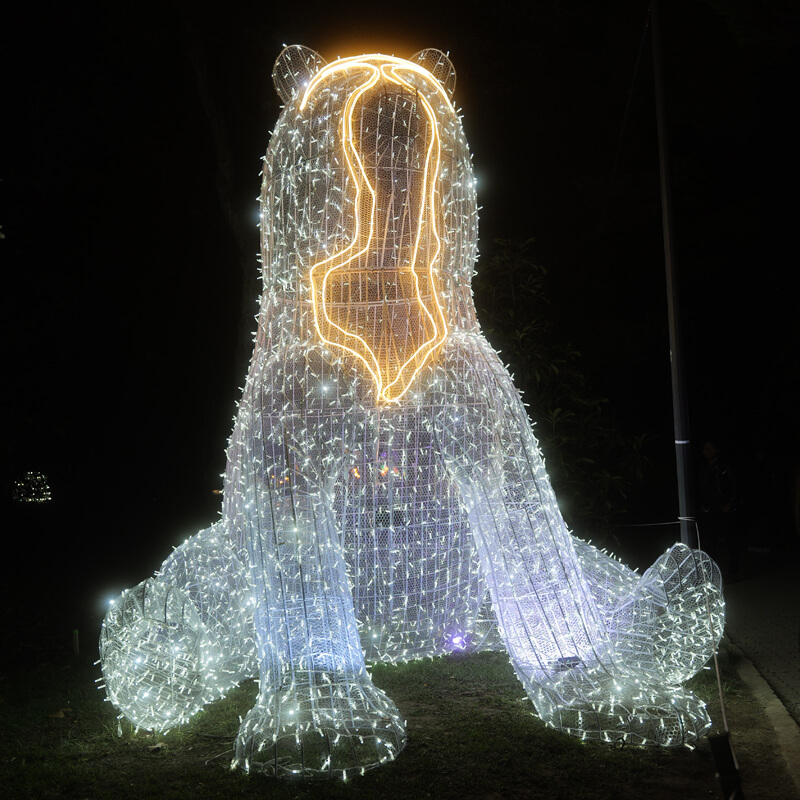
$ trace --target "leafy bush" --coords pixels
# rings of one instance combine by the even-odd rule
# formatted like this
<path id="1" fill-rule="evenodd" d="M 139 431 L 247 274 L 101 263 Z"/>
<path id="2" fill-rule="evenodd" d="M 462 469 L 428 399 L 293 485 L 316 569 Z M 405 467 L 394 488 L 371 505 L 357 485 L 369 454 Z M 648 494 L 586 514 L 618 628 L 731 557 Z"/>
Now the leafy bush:
<path id="1" fill-rule="evenodd" d="M 521 241 L 498 240 L 494 243 L 491 255 L 481 263 L 473 288 L 479 320 L 488 339 L 508 363 L 516 384 L 530 408 L 536 434 L 546 459 L 547 468 L 567 523 L 583 535 L 591 535 L 595 541 L 606 537 L 613 520 L 626 511 L 628 491 L 633 484 L 642 480 L 646 462 L 642 450 L 646 435 L 619 431 L 609 419 L 608 400 L 594 391 L 581 367 L 581 354 L 568 342 L 558 341 L 555 335 L 555 312 L 547 296 L 547 269 L 533 259 L 531 252 L 533 240 Z"/>

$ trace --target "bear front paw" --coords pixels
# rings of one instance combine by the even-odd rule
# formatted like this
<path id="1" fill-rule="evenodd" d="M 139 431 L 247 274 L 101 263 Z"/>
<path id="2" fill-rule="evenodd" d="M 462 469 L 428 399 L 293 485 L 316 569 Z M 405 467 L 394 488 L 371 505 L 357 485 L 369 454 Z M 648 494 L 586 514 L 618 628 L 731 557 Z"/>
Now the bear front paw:
<path id="1" fill-rule="evenodd" d="M 105 686 L 109 700 L 137 727 L 163 732 L 184 723 L 212 697 L 206 690 L 205 679 L 217 656 L 195 606 L 178 587 L 157 578 L 152 578 L 123 593 L 112 605 L 105 618 L 101 634 L 100 651 Z"/>
<path id="2" fill-rule="evenodd" d="M 344 779 L 394 759 L 404 747 L 406 739 L 404 724 L 394 703 L 365 676 L 362 680 L 323 675 L 312 685 L 283 687 L 272 694 L 262 695 L 243 721 L 237 737 L 233 767 L 277 777 L 294 777 L 306 779 L 340 777 Z"/>
<path id="3" fill-rule="evenodd" d="M 649 684 L 638 676 L 621 674 L 614 675 L 599 664 L 587 669 L 578 664 L 561 668 L 548 675 L 543 673 L 520 676 L 541 720 L 561 731 L 578 738 L 638 745 L 652 745 L 664 747 L 690 746 L 705 734 L 712 724 L 704 702 L 684 688 Z"/>

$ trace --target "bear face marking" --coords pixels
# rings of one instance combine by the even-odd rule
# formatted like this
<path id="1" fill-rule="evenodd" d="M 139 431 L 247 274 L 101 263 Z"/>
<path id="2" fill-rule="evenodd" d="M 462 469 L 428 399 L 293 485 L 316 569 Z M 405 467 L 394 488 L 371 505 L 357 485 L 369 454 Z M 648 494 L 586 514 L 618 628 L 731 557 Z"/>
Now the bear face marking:
<path id="1" fill-rule="evenodd" d="M 322 343 L 372 383 L 376 403 L 400 403 L 423 368 L 433 365 L 450 331 L 462 316 L 474 316 L 469 289 L 471 264 L 466 263 L 475 250 L 477 220 L 471 167 L 460 123 L 450 100 L 456 74 L 445 54 L 429 48 L 409 60 L 375 54 L 345 59 L 321 66 L 321 57 L 305 48 L 290 47 L 281 54 L 273 72 L 277 90 L 287 104 L 282 117 L 303 133 L 287 137 L 280 121 L 265 161 L 262 195 L 262 246 L 266 285 L 285 302 L 292 296 L 311 302 L 311 314 L 302 313 L 308 329 L 298 337 Z"/>

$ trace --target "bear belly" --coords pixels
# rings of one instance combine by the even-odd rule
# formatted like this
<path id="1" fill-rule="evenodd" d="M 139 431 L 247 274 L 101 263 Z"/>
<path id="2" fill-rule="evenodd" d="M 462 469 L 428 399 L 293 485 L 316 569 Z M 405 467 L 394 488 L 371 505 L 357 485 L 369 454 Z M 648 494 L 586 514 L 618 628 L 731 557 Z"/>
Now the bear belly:
<path id="1" fill-rule="evenodd" d="M 375 436 L 372 429 L 360 441 L 370 443 L 358 452 L 351 452 L 334 491 L 334 512 L 344 543 L 344 551 L 353 588 L 353 600 L 366 661 L 403 661 L 446 653 L 453 649 L 453 640 L 472 633 L 486 594 L 471 537 L 468 520 L 453 480 L 442 469 L 426 426 L 398 424 L 397 412 L 382 421 L 381 427 L 416 432 L 402 448 L 393 443 L 391 433 Z"/>

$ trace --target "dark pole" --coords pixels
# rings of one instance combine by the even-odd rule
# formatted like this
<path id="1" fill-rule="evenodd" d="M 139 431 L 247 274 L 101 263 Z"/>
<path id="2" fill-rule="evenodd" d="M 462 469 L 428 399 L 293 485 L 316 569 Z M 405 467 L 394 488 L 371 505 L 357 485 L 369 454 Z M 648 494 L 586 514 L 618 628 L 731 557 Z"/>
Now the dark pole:
<path id="1" fill-rule="evenodd" d="M 681 343 L 678 284 L 673 265 L 673 239 L 671 221 L 671 198 L 669 172 L 669 155 L 667 139 L 658 4 L 657 0 L 651 0 L 650 9 L 651 13 L 655 87 L 661 185 L 662 217 L 667 289 L 674 426 L 679 502 L 679 513 L 681 541 L 691 547 L 697 547 L 692 486 L 691 456 L 688 411 Z"/>

